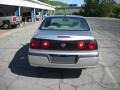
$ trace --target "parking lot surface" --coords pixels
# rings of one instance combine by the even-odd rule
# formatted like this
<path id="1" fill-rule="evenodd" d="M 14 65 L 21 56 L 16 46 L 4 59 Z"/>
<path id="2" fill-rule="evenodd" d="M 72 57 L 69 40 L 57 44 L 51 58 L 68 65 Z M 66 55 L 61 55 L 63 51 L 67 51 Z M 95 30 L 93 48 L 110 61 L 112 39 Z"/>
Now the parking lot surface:
<path id="1" fill-rule="evenodd" d="M 0 90 L 120 90 L 120 20 L 118 19 L 112 19 L 106 18 L 108 19 L 102 18 L 87 18 L 88 21 L 91 26 L 96 37 L 98 42 L 100 55 L 99 58 L 99 63 L 97 67 L 96 68 L 84 69 L 82 71 L 79 69 L 60 69 L 40 68 L 42 67 L 36 68 L 30 67 L 28 61 L 27 53 L 30 40 L 33 35 L 33 34 L 38 27 L 40 23 L 41 22 L 32 23 L 24 27 L 17 28 L 16 27 L 15 32 L 9 33 L 4 36 L 0 37 Z"/>

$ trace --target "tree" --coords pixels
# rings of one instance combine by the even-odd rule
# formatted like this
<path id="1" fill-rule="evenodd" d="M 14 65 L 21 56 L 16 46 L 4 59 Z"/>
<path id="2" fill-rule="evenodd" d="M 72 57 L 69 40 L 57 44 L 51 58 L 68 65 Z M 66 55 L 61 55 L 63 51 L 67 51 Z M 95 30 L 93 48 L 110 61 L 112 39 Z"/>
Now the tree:
<path id="1" fill-rule="evenodd" d="M 114 0 L 84 0 L 85 3 L 82 8 L 84 11 L 84 15 L 87 16 L 109 16 L 109 15 L 112 11 L 112 7 L 115 2 Z"/>
<path id="2" fill-rule="evenodd" d="M 113 6 L 115 2 L 114 0 L 102 0 L 100 4 L 99 5 L 99 10 L 101 11 L 100 16 L 109 16 L 112 11 L 113 7 Z"/>
<path id="3" fill-rule="evenodd" d="M 113 6 L 112 13 L 113 17 L 118 17 L 120 14 L 120 4 L 114 4 Z"/>
<path id="4" fill-rule="evenodd" d="M 85 0 L 84 11 L 85 15 L 88 16 L 96 16 L 95 13 L 96 15 L 96 11 L 97 5 L 96 0 Z"/>
<path id="5" fill-rule="evenodd" d="M 50 4 L 55 6 L 68 7 L 68 4 L 58 1 L 50 1 Z"/>

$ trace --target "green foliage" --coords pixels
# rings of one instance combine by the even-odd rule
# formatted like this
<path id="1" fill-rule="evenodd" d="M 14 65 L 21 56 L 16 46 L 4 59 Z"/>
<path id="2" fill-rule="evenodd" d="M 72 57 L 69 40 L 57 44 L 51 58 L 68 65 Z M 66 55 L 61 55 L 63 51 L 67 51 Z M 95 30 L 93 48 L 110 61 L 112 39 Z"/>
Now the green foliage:
<path id="1" fill-rule="evenodd" d="M 114 14 L 114 17 L 118 17 L 119 14 L 120 16 L 120 4 L 114 4 L 113 7 L 112 14 Z"/>
<path id="2" fill-rule="evenodd" d="M 58 1 L 45 0 L 39 0 L 39 1 L 49 4 L 56 6 L 67 7 L 68 5 L 68 4 Z"/>
<path id="3" fill-rule="evenodd" d="M 49 0 L 37 0 L 45 3 L 48 3 L 49 5 Z"/>
<path id="4" fill-rule="evenodd" d="M 113 17 L 118 17 L 120 14 L 120 4 L 118 4 L 114 1 L 116 0 L 84 0 L 85 4 L 81 6 L 80 13 L 80 15 L 88 16 L 93 17 L 104 17 L 108 16 Z M 50 4 L 54 6 L 60 6 L 64 8 L 69 6 L 68 5 L 68 4 L 57 1 L 45 0 L 39 0 L 39 1 Z M 58 14 L 62 14 L 64 13 L 60 13 Z"/>
<path id="5" fill-rule="evenodd" d="M 67 7 L 68 7 L 68 4 L 58 1 L 49 1 L 49 4 L 56 6 Z"/>
<path id="6" fill-rule="evenodd" d="M 103 0 L 100 4 L 100 10 L 103 12 L 99 14 L 102 16 L 109 16 L 110 14 L 111 12 L 112 14 L 113 4 L 115 3 L 114 0 Z"/>
<path id="7" fill-rule="evenodd" d="M 116 17 L 116 14 L 115 13 L 111 13 L 110 12 L 109 17 Z"/>
<path id="8" fill-rule="evenodd" d="M 113 4 L 116 2 L 113 0 L 84 0 L 85 2 L 85 3 L 82 7 L 82 8 L 84 12 L 81 12 L 80 10 L 80 14 L 82 14 L 86 16 L 94 16 L 92 17 L 98 16 L 102 16 L 100 17 L 105 16 L 109 16 L 112 11 Z"/>
<path id="9" fill-rule="evenodd" d="M 88 16 L 97 16 L 98 12 L 97 10 L 99 7 L 97 0 L 85 0 L 84 11 L 85 15 Z"/>

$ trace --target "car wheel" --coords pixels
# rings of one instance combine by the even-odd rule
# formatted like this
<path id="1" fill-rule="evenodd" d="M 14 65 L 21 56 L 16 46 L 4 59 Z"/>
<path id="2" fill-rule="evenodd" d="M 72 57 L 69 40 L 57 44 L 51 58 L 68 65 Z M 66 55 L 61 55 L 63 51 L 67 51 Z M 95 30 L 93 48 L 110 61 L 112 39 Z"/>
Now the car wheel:
<path id="1" fill-rule="evenodd" d="M 10 24 L 11 23 L 4 23 L 3 26 L 4 29 L 9 29 L 11 27 Z"/>

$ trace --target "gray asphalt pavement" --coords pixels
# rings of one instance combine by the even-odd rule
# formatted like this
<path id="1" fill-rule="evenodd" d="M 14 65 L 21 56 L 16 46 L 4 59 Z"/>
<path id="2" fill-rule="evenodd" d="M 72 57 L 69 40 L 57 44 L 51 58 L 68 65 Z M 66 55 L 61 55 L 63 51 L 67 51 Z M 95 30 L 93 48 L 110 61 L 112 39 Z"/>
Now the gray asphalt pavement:
<path id="1" fill-rule="evenodd" d="M 120 20 L 106 18 L 108 19 L 102 18 L 87 18 L 87 19 L 91 26 L 96 37 L 98 42 L 100 55 L 99 58 L 100 58 L 98 66 L 96 68 L 84 69 L 82 71 L 79 69 L 76 70 L 72 69 L 54 69 L 44 68 L 38 67 L 40 68 L 34 68 L 29 66 L 27 55 L 28 49 L 28 44 L 35 30 L 39 26 L 40 22 L 32 23 L 31 24 L 24 27 L 18 28 L 14 30 L 16 31 L 9 34 L 9 33 L 4 36 L 3 35 L 2 36 L 2 38 L 0 34 L 0 90 L 120 90 Z"/>

